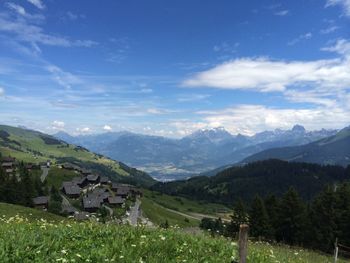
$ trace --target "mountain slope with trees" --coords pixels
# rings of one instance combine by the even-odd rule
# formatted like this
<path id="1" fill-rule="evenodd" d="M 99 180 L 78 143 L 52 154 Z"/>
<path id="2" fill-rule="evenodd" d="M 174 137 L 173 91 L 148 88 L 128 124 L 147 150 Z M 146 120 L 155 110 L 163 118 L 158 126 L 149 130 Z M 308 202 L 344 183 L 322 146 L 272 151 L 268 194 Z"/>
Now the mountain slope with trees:
<path id="1" fill-rule="evenodd" d="M 339 166 L 323 166 L 315 164 L 303 163 L 296 163 L 271 159 L 273 160 L 260 161 L 248 164 L 241 167 L 232 167 L 225 170 L 212 177 L 201 176 L 192 178 L 187 180 L 155 184 L 151 189 L 173 195 L 180 195 L 201 200 L 205 200 L 211 202 L 219 202 L 231 205 L 239 198 L 246 200 L 252 200 L 257 193 L 263 197 L 272 194 L 279 196 L 286 192 L 292 186 L 297 190 L 304 199 L 310 199 L 317 193 L 321 191 L 326 184 L 332 184 L 348 180 L 350 179 L 350 165 L 346 168 Z"/>

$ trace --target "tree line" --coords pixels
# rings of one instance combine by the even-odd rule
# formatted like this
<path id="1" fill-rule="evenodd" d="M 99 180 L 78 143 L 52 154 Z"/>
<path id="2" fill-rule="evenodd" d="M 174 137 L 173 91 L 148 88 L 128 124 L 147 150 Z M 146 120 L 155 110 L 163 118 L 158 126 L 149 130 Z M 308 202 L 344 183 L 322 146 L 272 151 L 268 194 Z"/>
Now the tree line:
<path id="1" fill-rule="evenodd" d="M 350 247 L 350 183 L 343 183 L 339 185 L 330 185 L 326 187 L 309 202 L 305 202 L 294 188 L 290 188 L 281 198 L 271 195 L 263 198 L 258 195 L 249 203 L 244 203 L 240 198 L 234 205 L 233 212 L 230 223 L 224 223 L 220 218 L 216 219 L 205 218 L 201 221 L 200 228 L 209 230 L 213 234 L 235 237 L 238 233 L 240 224 L 249 224 L 250 228 L 250 236 L 262 240 L 274 241 L 284 243 L 290 245 L 320 250 L 326 252 L 333 252 L 335 239 L 338 238 L 339 243 Z"/>
<path id="2" fill-rule="evenodd" d="M 23 162 L 19 162 L 16 166 L 16 171 L 8 175 L 0 166 L 0 202 L 20 205 L 28 207 L 34 207 L 33 198 L 39 196 L 49 196 L 48 212 L 49 211 L 53 213 L 60 214 L 62 209 L 62 204 L 61 206 L 62 198 L 60 195 L 58 190 L 54 187 L 49 188 L 46 182 L 42 183 L 39 176 L 35 176 L 26 168 L 26 164 Z M 0 159 L 1 161 L 1 154 Z"/>

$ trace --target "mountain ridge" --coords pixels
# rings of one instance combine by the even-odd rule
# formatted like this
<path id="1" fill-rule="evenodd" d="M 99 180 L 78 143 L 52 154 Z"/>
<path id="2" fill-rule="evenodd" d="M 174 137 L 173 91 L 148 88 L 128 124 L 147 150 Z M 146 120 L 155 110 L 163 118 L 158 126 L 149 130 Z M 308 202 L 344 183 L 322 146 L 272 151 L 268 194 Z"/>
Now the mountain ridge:
<path id="1" fill-rule="evenodd" d="M 62 134 L 56 134 L 57 138 L 69 140 L 68 142 L 80 145 L 93 151 L 121 161 L 129 165 L 145 171 L 149 173 L 156 178 L 162 180 L 166 180 L 186 178 L 195 175 L 227 165 L 236 163 L 253 154 L 270 148 L 288 146 L 301 145 L 307 143 L 335 134 L 335 130 L 306 131 L 304 127 L 297 125 L 290 130 L 285 130 L 277 129 L 273 131 L 266 131 L 258 133 L 252 136 L 247 136 L 239 134 L 233 135 L 222 127 L 210 129 L 203 129 L 196 131 L 191 134 L 179 139 L 170 138 L 159 136 L 139 134 L 128 132 L 111 132 L 93 135 L 73 136 Z"/>

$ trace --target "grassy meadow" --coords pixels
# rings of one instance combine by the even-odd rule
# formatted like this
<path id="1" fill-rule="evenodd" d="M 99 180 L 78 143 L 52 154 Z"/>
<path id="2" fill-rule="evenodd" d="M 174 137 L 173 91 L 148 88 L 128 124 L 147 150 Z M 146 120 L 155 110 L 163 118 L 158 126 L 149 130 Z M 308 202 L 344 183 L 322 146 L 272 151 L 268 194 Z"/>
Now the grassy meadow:
<path id="1" fill-rule="evenodd" d="M 183 233 L 178 228 L 162 229 L 152 229 L 141 227 L 122 226 L 109 224 L 64 222 L 54 223 L 43 220 L 29 222 L 21 216 L 0 217 L 0 263 L 20 262 L 148 262 L 153 263 L 160 262 L 216 262 L 220 263 L 229 262 L 237 259 L 237 243 L 223 238 L 213 238 L 204 234 L 195 235 Z M 333 262 L 331 257 L 300 249 L 296 249 L 280 246 L 272 246 L 266 243 L 249 243 L 248 263 L 328 263 Z M 346 263 L 341 259 L 338 263 Z"/>

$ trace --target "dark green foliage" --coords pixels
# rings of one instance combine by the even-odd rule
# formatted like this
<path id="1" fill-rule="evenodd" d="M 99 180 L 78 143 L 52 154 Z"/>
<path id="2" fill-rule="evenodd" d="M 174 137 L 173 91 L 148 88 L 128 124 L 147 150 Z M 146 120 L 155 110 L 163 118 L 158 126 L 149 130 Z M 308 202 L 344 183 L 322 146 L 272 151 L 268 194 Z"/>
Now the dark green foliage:
<path id="1" fill-rule="evenodd" d="M 57 189 L 53 186 L 52 185 L 50 192 L 50 197 L 48 207 L 48 211 L 55 214 L 61 214 L 62 208 L 62 197 Z"/>
<path id="2" fill-rule="evenodd" d="M 268 215 L 264 202 L 261 198 L 260 196 L 256 196 L 253 201 L 251 205 L 251 208 L 249 214 L 249 223 L 251 226 L 250 231 L 253 236 L 261 238 L 262 237 L 266 238 L 270 236 L 272 232 Z"/>
<path id="3" fill-rule="evenodd" d="M 325 185 L 343 181 L 350 178 L 349 170 L 339 166 L 323 166 L 315 164 L 299 163 L 293 163 L 277 160 L 269 160 L 248 164 L 241 167 L 233 167 L 225 170 L 213 177 L 204 177 L 206 176 L 195 177 L 185 181 L 179 181 L 164 183 L 158 183 L 151 188 L 154 190 L 173 195 L 178 195 L 196 199 L 222 203 L 229 205 L 239 198 L 241 198 L 246 201 L 251 201 L 257 193 L 261 198 L 272 194 L 279 196 L 285 193 L 291 186 L 295 188 L 303 199 L 311 200 L 315 195 L 322 190 Z"/>
<path id="4" fill-rule="evenodd" d="M 239 229 L 240 225 L 243 224 L 248 223 L 248 214 L 245 205 L 241 199 L 239 199 L 235 204 L 233 210 L 233 215 L 232 213 L 231 218 L 230 231 L 236 233 L 240 230 Z"/>
<path id="5" fill-rule="evenodd" d="M 101 208 L 100 206 L 98 213 L 103 223 L 105 223 L 107 218 L 109 214 L 109 213 L 106 207 L 102 206 Z"/>
<path id="6" fill-rule="evenodd" d="M 276 239 L 293 245 L 301 245 L 303 240 L 303 236 L 306 224 L 306 211 L 305 206 L 303 202 L 294 188 L 290 188 L 286 194 L 282 198 L 279 210 L 276 229 Z"/>
<path id="7" fill-rule="evenodd" d="M 55 138 L 51 136 L 45 135 L 39 135 L 39 137 L 46 143 L 44 144 L 51 145 L 58 145 L 62 144 L 62 141 L 58 140 Z"/>

